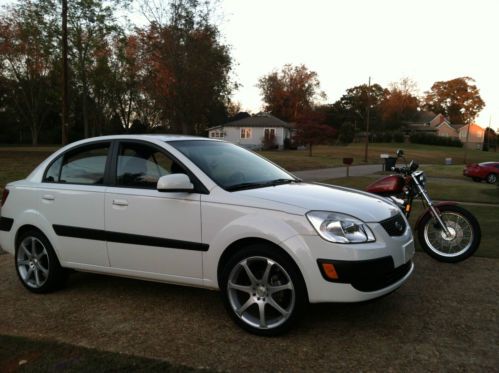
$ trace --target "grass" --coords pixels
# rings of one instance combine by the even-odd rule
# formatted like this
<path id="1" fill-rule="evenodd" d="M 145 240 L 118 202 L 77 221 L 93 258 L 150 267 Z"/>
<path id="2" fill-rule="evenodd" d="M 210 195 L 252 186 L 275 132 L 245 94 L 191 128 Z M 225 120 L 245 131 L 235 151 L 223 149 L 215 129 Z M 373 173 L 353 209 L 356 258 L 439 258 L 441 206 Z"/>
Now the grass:
<path id="1" fill-rule="evenodd" d="M 117 372 L 121 371 L 132 372 L 193 372 L 198 370 L 181 366 L 175 366 L 163 361 L 132 356 L 124 354 L 107 352 L 62 343 L 43 341 L 19 337 L 0 335 L 0 372 L 54 372 L 58 371 L 71 372 Z"/>
<path id="2" fill-rule="evenodd" d="M 485 152 L 477 150 L 467 150 L 460 148 L 415 144 L 397 143 L 377 143 L 373 144 L 369 144 L 368 163 L 381 163 L 380 154 L 387 154 L 394 155 L 398 147 L 403 149 L 408 160 L 414 159 L 421 164 L 430 164 L 443 165 L 446 158 L 451 157 L 455 165 L 461 165 L 461 172 L 465 156 L 465 152 L 467 152 L 467 163 L 476 163 L 499 158 L 498 154 L 494 152 Z M 259 153 L 288 170 L 293 171 L 335 167 L 342 165 L 342 160 L 345 156 L 354 158 L 354 164 L 364 164 L 364 144 L 358 143 L 354 143 L 347 146 L 329 146 L 323 145 L 313 147 L 313 157 L 308 157 L 308 150 L 263 151 Z"/>
<path id="3" fill-rule="evenodd" d="M 37 165 L 43 161 L 46 157 L 52 153 L 51 149 L 36 150 L 31 148 L 28 150 L 24 148 L 1 148 L 0 155 L 0 191 L 9 182 L 26 178 Z"/>

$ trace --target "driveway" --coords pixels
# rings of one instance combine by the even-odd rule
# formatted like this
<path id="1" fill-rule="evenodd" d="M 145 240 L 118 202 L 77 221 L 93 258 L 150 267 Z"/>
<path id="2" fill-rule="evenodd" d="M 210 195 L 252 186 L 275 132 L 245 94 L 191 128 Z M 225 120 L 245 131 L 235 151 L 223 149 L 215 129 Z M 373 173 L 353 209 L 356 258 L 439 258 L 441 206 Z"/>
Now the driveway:
<path id="1" fill-rule="evenodd" d="M 295 175 L 305 181 L 318 181 L 335 178 L 340 178 L 345 177 L 347 171 L 346 167 L 339 167 L 335 168 L 329 168 L 303 171 L 299 171 L 291 172 Z M 382 164 L 370 164 L 368 165 L 361 165 L 351 166 L 349 169 L 349 176 L 362 176 L 369 175 L 382 170 Z"/>
<path id="2" fill-rule="evenodd" d="M 412 279 L 396 292 L 376 301 L 359 304 L 328 304 L 310 306 L 301 324 L 289 334 L 278 338 L 264 338 L 250 335 L 236 327 L 226 314 L 218 292 L 82 273 L 72 274 L 67 289 L 47 295 L 31 295 L 20 284 L 15 274 L 12 255 L 0 255 L 0 334 L 55 340 L 105 350 L 163 359 L 175 364 L 229 371 L 354 371 L 407 372 L 436 371 L 497 372 L 499 365 L 498 345 L 499 339 L 499 260 L 472 257 L 463 263 L 452 265 L 439 263 L 418 252 L 415 259 L 416 269 Z"/>

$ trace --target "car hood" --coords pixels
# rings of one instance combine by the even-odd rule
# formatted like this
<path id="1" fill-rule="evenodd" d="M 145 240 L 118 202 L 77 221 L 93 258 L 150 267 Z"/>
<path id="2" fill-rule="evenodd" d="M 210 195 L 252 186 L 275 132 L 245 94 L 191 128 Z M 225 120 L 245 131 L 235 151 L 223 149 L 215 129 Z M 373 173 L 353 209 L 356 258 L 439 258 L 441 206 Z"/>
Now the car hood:
<path id="1" fill-rule="evenodd" d="M 306 210 L 305 212 L 315 210 L 336 212 L 350 215 L 366 222 L 378 222 L 394 216 L 400 211 L 396 206 L 389 202 L 384 198 L 369 193 L 347 188 L 330 185 L 320 184 L 312 184 L 302 183 L 279 185 L 277 186 L 245 190 L 237 192 L 240 196 L 255 200 L 267 201 L 300 208 Z"/>

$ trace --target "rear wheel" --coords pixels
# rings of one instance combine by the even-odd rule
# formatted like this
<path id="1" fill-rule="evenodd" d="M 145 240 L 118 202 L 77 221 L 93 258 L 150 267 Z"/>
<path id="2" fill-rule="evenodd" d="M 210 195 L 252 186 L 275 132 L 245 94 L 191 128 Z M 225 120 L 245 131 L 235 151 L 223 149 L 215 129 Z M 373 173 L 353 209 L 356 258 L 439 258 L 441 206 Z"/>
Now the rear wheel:
<path id="1" fill-rule="evenodd" d="M 16 271 L 21 282 L 27 289 L 35 293 L 45 293 L 53 291 L 63 286 L 67 276 L 66 270 L 62 268 L 49 241 L 42 233 L 36 230 L 31 230 L 24 233 L 19 237 L 16 249 L 15 256 Z"/>
<path id="2" fill-rule="evenodd" d="M 272 245 L 260 244 L 250 246 L 238 252 L 229 260 L 222 273 L 221 280 L 221 287 L 225 305 L 230 315 L 239 326 L 255 334 L 268 336 L 280 334 L 288 330 L 298 319 L 306 301 L 306 289 L 301 275 L 295 264 L 288 258 L 279 252 Z"/>
<path id="3" fill-rule="evenodd" d="M 497 175 L 493 173 L 490 173 L 491 174 L 487 175 L 487 178 L 486 179 L 487 183 L 491 184 L 495 184 L 497 181 Z"/>
<path id="4" fill-rule="evenodd" d="M 429 212 L 422 219 L 418 227 L 418 239 L 423 249 L 431 256 L 439 261 L 451 263 L 464 260 L 472 255 L 478 249 L 481 238 L 481 232 L 479 224 L 475 217 L 469 212 L 461 207 L 453 205 L 442 206 L 437 208 L 443 221 L 447 227 L 449 234 L 448 236 L 438 222 Z"/>

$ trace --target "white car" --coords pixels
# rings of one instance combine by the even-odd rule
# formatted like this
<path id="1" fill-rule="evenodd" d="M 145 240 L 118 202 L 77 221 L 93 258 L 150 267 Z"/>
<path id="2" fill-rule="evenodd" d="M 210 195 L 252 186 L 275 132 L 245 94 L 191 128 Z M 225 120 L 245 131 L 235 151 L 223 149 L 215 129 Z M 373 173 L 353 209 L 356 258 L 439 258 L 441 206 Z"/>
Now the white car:
<path id="1" fill-rule="evenodd" d="M 25 179 L 8 184 L 3 194 L 0 224 L 0 246 L 15 256 L 15 266 L 22 285 L 38 294 L 63 286 L 68 268 L 85 271 L 221 290 L 228 311 L 239 325 L 254 333 L 268 335 L 283 332 L 296 320 L 307 302 L 358 302 L 382 296 L 400 287 L 413 272 L 414 240 L 407 220 L 397 207 L 384 198 L 342 187 L 305 183 L 262 157 L 228 142 L 195 137 L 156 135 L 122 135 L 93 138 L 77 142 L 60 149 L 43 162 Z"/>

